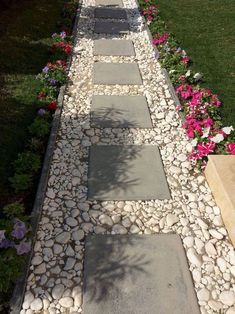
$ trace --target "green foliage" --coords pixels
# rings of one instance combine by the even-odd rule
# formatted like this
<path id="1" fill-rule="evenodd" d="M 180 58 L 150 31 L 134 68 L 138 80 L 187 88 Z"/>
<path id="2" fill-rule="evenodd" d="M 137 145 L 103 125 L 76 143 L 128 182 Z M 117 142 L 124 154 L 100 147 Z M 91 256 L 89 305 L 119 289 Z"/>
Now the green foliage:
<path id="1" fill-rule="evenodd" d="M 0 292 L 6 292 L 11 288 L 22 271 L 23 267 L 25 263 L 25 256 L 18 256 L 15 249 L 11 248 L 12 249 L 2 250 L 0 256 Z"/>
<path id="2" fill-rule="evenodd" d="M 23 152 L 25 153 L 18 154 L 18 158 L 17 159 L 14 163 L 15 172 L 18 174 L 26 173 L 27 174 L 33 174 L 37 173 L 40 168 L 41 164 L 41 159 L 39 155 L 32 152 Z"/>
<path id="3" fill-rule="evenodd" d="M 12 219 L 15 217 L 21 217 L 24 213 L 25 210 L 23 205 L 18 202 L 14 202 L 14 203 L 9 204 L 4 207 L 2 211 L 3 211 L 3 213 L 7 218 Z"/>
<path id="4" fill-rule="evenodd" d="M 43 138 L 47 135 L 49 134 L 50 129 L 50 125 L 49 121 L 45 119 L 40 117 L 36 117 L 34 121 L 29 128 L 29 130 L 30 134 L 38 138 Z"/>
<path id="5" fill-rule="evenodd" d="M 33 179 L 32 181 L 32 176 L 29 174 L 15 174 L 13 177 L 9 178 L 9 180 L 11 183 L 12 188 L 14 189 L 16 193 L 22 192 L 28 190 L 32 185 Z"/>

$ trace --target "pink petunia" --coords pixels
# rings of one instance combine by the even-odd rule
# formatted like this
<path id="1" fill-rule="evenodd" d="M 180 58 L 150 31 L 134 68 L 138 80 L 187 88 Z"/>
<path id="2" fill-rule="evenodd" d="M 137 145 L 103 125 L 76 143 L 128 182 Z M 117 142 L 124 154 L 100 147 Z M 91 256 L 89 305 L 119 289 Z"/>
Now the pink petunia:
<path id="1" fill-rule="evenodd" d="M 232 155 L 235 155 L 235 143 L 229 143 L 227 146 L 227 152 Z"/>
<path id="2" fill-rule="evenodd" d="M 209 154 L 214 152 L 215 147 L 215 143 L 213 142 L 202 142 L 204 143 L 199 143 L 197 146 L 197 150 L 201 156 L 207 156 Z"/>
<path id="3" fill-rule="evenodd" d="M 185 56 L 181 58 L 181 62 L 185 64 L 188 64 L 190 60 L 189 57 Z"/>

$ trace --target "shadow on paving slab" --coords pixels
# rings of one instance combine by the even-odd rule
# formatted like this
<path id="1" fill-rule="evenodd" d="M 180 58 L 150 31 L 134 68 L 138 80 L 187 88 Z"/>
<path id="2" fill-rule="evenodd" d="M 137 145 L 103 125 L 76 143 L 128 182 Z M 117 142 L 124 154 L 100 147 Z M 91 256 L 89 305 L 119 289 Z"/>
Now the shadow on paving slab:
<path id="1" fill-rule="evenodd" d="M 113 295 L 118 295 L 122 292 L 119 287 L 122 282 L 128 280 L 134 283 L 137 281 L 137 277 L 143 272 L 146 276 L 150 275 L 146 272 L 147 266 L 150 262 L 146 256 L 142 253 L 134 254 L 127 254 L 126 246 L 131 247 L 135 245 L 136 238 L 125 236 L 112 236 L 112 238 L 104 236 L 99 236 L 95 235 L 93 236 L 88 236 L 86 240 L 86 245 L 85 256 L 89 251 L 89 256 L 85 257 L 86 262 L 84 272 L 84 292 L 87 297 L 86 302 L 93 302 L 100 303 L 111 297 L 109 293 L 111 290 Z"/>

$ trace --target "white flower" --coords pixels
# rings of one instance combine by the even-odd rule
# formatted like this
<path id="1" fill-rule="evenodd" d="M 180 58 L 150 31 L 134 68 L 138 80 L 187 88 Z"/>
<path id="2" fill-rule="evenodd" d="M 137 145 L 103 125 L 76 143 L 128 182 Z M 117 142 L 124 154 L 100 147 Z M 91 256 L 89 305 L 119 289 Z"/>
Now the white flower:
<path id="1" fill-rule="evenodd" d="M 191 142 L 191 144 L 193 147 L 197 147 L 195 146 L 199 143 L 198 142 L 197 138 L 193 139 Z"/>
<path id="2" fill-rule="evenodd" d="M 189 77 L 191 75 L 191 71 L 189 70 L 188 70 L 185 75 L 185 77 Z"/>
<path id="3" fill-rule="evenodd" d="M 222 130 L 225 134 L 229 135 L 234 129 L 233 126 L 229 126 L 231 127 L 223 127 Z"/>
<path id="4" fill-rule="evenodd" d="M 174 73 L 176 71 L 174 70 L 170 70 L 169 73 L 170 74 Z"/>
<path id="5" fill-rule="evenodd" d="M 208 127 L 204 129 L 203 132 L 202 138 L 207 138 L 209 134 L 210 130 L 210 127 Z"/>
<path id="6" fill-rule="evenodd" d="M 201 73 L 197 73 L 192 77 L 197 81 L 198 81 L 202 78 L 202 74 Z"/>
<path id="7" fill-rule="evenodd" d="M 216 134 L 216 136 L 212 137 L 211 140 L 215 143 L 219 143 L 224 140 L 224 136 L 221 134 Z"/>
<path id="8" fill-rule="evenodd" d="M 182 50 L 182 56 L 187 56 L 186 52 L 184 51 L 186 50 Z"/>

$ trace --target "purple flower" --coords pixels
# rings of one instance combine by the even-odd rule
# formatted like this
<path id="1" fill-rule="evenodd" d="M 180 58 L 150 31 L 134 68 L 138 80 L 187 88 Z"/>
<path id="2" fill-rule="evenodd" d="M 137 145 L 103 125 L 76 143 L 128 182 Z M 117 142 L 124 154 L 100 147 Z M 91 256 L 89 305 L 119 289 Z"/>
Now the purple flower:
<path id="1" fill-rule="evenodd" d="M 11 234 L 12 236 L 19 240 L 24 238 L 25 235 L 27 231 L 26 228 L 25 223 L 19 220 L 15 223 L 13 230 Z"/>
<path id="2" fill-rule="evenodd" d="M 48 73 L 49 69 L 49 67 L 47 66 L 45 66 L 42 71 L 44 73 Z"/>
<path id="3" fill-rule="evenodd" d="M 5 238 L 6 240 L 5 235 L 5 230 L 0 230 L 0 244 Z"/>
<path id="4" fill-rule="evenodd" d="M 57 84 L 57 80 L 53 79 L 50 79 L 49 81 L 50 85 L 55 86 Z"/>
<path id="5" fill-rule="evenodd" d="M 64 31 L 60 33 L 60 36 L 63 40 L 66 36 L 66 32 Z"/>
<path id="6" fill-rule="evenodd" d="M 14 242 L 7 239 L 3 239 L 1 243 L 0 241 L 0 249 L 2 248 L 6 248 L 5 249 L 10 247 L 14 247 Z"/>
<path id="7" fill-rule="evenodd" d="M 28 253 L 30 251 L 31 247 L 31 243 L 30 241 L 28 242 L 23 241 L 21 242 L 20 243 L 20 244 L 15 246 L 18 255 L 22 255 Z"/>
<path id="8" fill-rule="evenodd" d="M 53 33 L 51 37 L 54 38 L 57 36 L 57 33 Z"/>
<path id="9" fill-rule="evenodd" d="M 41 108 L 40 108 L 37 113 L 38 113 L 39 116 L 41 116 L 45 115 L 46 111 L 45 109 Z"/>

